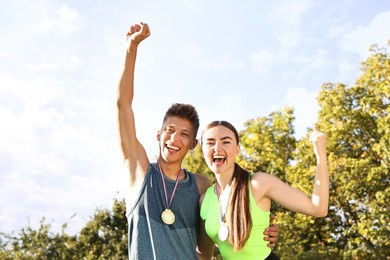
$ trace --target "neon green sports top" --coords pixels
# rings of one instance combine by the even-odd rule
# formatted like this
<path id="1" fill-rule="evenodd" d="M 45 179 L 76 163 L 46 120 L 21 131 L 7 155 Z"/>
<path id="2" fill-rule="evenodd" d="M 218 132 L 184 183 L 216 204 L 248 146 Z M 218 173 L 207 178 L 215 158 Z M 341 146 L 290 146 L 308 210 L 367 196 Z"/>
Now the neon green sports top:
<path id="1" fill-rule="evenodd" d="M 218 232 L 220 225 L 220 217 L 218 199 L 215 193 L 215 183 L 207 190 L 201 206 L 200 216 L 205 222 L 205 230 L 208 235 L 217 245 L 224 260 L 235 259 L 243 259 L 247 260 L 254 259 L 265 259 L 271 253 L 271 249 L 267 245 L 268 241 L 264 241 L 264 237 L 263 233 L 268 226 L 269 226 L 270 212 L 259 209 L 253 197 L 251 190 L 249 191 L 250 203 L 250 209 L 252 221 L 252 226 L 251 233 L 244 247 L 238 251 L 234 252 L 233 246 L 229 243 L 228 239 L 223 242 L 218 237 Z"/>

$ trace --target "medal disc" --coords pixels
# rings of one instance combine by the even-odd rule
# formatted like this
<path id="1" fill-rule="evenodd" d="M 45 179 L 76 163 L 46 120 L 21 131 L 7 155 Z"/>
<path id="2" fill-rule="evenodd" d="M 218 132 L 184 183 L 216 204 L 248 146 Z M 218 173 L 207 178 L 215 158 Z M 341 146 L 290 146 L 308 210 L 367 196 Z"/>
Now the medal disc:
<path id="1" fill-rule="evenodd" d="M 173 224 L 175 220 L 175 216 L 173 212 L 169 209 L 165 209 L 162 214 L 161 217 L 164 223 L 168 225 L 169 225 Z"/>
<path id="2" fill-rule="evenodd" d="M 218 231 L 218 238 L 222 241 L 228 240 L 227 239 L 229 235 L 229 231 L 228 227 L 225 223 L 221 222 L 220 225 L 220 227 Z"/>

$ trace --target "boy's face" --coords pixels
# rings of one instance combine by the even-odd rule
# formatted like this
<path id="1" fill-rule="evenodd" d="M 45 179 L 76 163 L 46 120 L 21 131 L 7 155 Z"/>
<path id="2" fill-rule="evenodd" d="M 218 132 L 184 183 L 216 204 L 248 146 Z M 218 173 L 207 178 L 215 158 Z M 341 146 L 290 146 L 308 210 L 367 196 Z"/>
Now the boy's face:
<path id="1" fill-rule="evenodd" d="M 182 161 L 189 150 L 196 147 L 197 141 L 194 136 L 194 132 L 192 124 L 188 120 L 184 119 L 174 116 L 175 117 L 169 117 L 163 125 L 162 130 L 158 131 L 157 136 L 158 141 L 160 146 L 160 153 L 164 160 L 168 162 L 173 162 Z"/>

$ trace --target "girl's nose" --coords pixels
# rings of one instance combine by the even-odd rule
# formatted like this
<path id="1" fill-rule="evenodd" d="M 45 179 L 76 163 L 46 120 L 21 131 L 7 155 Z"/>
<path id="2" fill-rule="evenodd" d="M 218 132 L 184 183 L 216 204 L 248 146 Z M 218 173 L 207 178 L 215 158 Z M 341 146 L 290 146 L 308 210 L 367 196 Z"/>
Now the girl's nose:
<path id="1" fill-rule="evenodd" d="M 214 146 L 214 151 L 219 151 L 220 150 L 220 146 L 219 142 L 216 142 Z"/>

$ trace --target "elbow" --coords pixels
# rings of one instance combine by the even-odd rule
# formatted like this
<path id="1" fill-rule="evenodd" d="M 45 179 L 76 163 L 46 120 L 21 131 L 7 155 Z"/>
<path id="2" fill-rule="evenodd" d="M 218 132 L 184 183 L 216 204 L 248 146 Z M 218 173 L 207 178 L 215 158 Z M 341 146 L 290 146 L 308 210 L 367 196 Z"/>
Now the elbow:
<path id="1" fill-rule="evenodd" d="M 119 110 L 129 106 L 131 105 L 131 100 L 126 99 L 124 98 L 118 97 L 117 100 L 117 107 Z"/>
<path id="2" fill-rule="evenodd" d="M 117 103 L 117 107 L 119 110 L 122 106 L 123 108 L 123 103 L 124 103 L 122 99 L 119 97 L 118 96 Z"/>
<path id="3" fill-rule="evenodd" d="M 319 210 L 315 215 L 315 217 L 322 218 L 326 217 L 328 214 L 328 209 L 326 208 L 327 209 Z"/>

